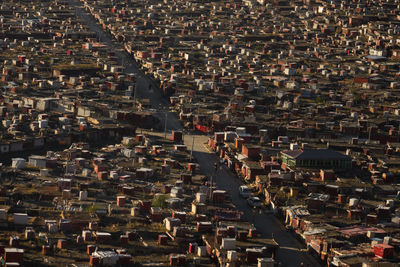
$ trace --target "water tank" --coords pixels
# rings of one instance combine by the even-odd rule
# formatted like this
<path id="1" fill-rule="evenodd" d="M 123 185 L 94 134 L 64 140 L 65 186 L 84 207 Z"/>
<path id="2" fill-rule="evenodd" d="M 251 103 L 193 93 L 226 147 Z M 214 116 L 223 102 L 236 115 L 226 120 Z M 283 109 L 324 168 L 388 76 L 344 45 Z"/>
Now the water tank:
<path id="1" fill-rule="evenodd" d="M 385 236 L 383 240 L 383 243 L 386 244 L 390 244 L 392 241 L 392 237 L 388 236 Z"/>
<path id="2" fill-rule="evenodd" d="M 228 261 L 232 262 L 236 261 L 237 257 L 237 251 L 233 250 L 229 250 L 228 252 L 227 250 L 227 257 Z"/>
<path id="3" fill-rule="evenodd" d="M 354 206 L 358 205 L 359 201 L 359 199 L 355 198 L 350 198 L 349 201 L 349 205 L 350 207 L 354 207 Z"/>
<path id="4" fill-rule="evenodd" d="M 22 158 L 13 158 L 12 161 L 12 167 L 16 169 L 21 169 L 25 168 L 26 164 L 26 160 Z"/>
<path id="5" fill-rule="evenodd" d="M 40 171 L 40 175 L 44 177 L 47 177 L 49 174 L 49 170 L 47 169 L 41 169 Z"/>
<path id="6" fill-rule="evenodd" d="M 291 143 L 290 146 L 290 150 L 295 150 L 299 149 L 299 147 L 297 143 Z"/>
<path id="7" fill-rule="evenodd" d="M 87 200 L 88 194 L 88 192 L 86 191 L 80 191 L 79 194 L 79 200 L 82 201 Z"/>
<path id="8" fill-rule="evenodd" d="M 391 200 L 386 200 L 386 206 L 391 207 L 391 209 L 394 205 L 394 200 L 390 199 Z"/>
<path id="9" fill-rule="evenodd" d="M 273 267 L 275 266 L 275 262 L 274 259 L 270 258 L 258 258 L 258 265 L 256 266 L 261 267 Z"/>

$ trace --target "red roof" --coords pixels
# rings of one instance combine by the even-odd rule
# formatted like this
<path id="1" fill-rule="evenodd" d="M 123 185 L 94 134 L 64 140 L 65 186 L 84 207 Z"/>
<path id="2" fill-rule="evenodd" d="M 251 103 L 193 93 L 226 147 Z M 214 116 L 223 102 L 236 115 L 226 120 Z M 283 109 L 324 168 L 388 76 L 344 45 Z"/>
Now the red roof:
<path id="1" fill-rule="evenodd" d="M 387 248 L 390 249 L 395 247 L 392 246 L 387 244 L 379 243 L 380 244 L 375 244 L 374 247 L 385 248 L 383 249 Z"/>
<path id="2" fill-rule="evenodd" d="M 383 230 L 378 228 L 372 227 L 354 226 L 350 226 L 352 227 L 348 227 L 342 228 L 338 231 L 341 232 L 343 234 L 351 236 L 362 235 L 368 234 L 366 233 L 369 231 L 371 231 L 375 233 L 382 233 L 380 234 L 387 233 Z"/>

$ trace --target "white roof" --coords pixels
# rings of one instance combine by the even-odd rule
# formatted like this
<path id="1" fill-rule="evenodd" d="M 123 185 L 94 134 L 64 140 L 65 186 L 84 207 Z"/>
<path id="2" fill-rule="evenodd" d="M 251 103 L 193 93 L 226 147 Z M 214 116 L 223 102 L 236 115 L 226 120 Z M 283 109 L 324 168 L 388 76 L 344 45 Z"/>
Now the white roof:
<path id="1" fill-rule="evenodd" d="M 4 248 L 5 250 L 5 252 L 11 252 L 20 253 L 24 253 L 24 250 L 23 249 L 15 248 Z"/>
<path id="2" fill-rule="evenodd" d="M 101 258 L 107 258 L 114 257 L 118 257 L 118 254 L 116 252 L 112 251 L 96 251 L 92 253 L 93 256 L 97 256 Z"/>
<path id="3" fill-rule="evenodd" d="M 149 168 L 140 168 L 138 169 L 137 170 L 137 171 L 144 172 L 152 172 L 153 170 Z"/>
<path id="4" fill-rule="evenodd" d="M 111 234 L 110 233 L 102 232 L 97 232 L 96 235 L 99 236 L 111 236 Z"/>

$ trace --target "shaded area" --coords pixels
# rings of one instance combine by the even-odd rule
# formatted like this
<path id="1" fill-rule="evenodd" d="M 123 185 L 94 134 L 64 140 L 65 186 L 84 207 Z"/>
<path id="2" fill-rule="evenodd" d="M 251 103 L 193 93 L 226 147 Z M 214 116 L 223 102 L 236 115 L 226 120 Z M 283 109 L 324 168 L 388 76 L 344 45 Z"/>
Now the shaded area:
<path id="1" fill-rule="evenodd" d="M 151 107 L 158 110 L 154 115 L 162 122 L 158 125 L 164 125 L 165 121 L 165 112 L 168 112 L 167 125 L 167 129 L 181 129 L 181 124 L 176 115 L 168 111 L 160 111 L 160 109 L 166 110 L 169 104 L 168 100 L 163 96 L 158 84 L 157 84 L 140 69 L 133 57 L 126 52 L 121 44 L 114 41 L 113 36 L 102 28 L 89 13 L 87 13 L 83 7 L 82 3 L 76 0 L 68 2 L 75 9 L 77 17 L 81 20 L 82 24 L 88 27 L 88 29 L 96 33 L 100 41 L 108 46 L 114 52 L 119 64 L 125 67 L 125 73 L 135 73 L 137 76 L 137 84 L 136 97 L 150 99 Z M 155 89 L 149 89 L 150 87 Z"/>

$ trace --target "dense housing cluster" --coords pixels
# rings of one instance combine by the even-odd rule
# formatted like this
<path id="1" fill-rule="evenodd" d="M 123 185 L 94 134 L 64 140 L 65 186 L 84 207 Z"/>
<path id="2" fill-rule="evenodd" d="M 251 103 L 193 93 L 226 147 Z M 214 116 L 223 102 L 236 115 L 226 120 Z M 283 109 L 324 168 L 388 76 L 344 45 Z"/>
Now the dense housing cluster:
<path id="1" fill-rule="evenodd" d="M 79 0 L 67 1 L 13 0 L 0 3 L 0 162 L 0 257 L 4 266 L 240 266 L 336 266 L 357 267 L 398 266 L 400 243 L 400 119 L 399 91 L 400 61 L 400 2 L 396 0 L 374 1 L 322 1 L 248 0 L 238 1 Z"/>
<path id="2" fill-rule="evenodd" d="M 399 112 L 397 100 L 399 70 L 399 1 L 172 1 L 128 2 L 84 1 L 86 7 L 103 27 L 112 33 L 159 84 L 187 128 L 215 134 L 208 143 L 228 167 L 253 186 L 275 210 L 285 217 L 285 223 L 298 234 L 322 262 L 337 266 L 371 266 L 380 261 L 395 261 L 398 249 L 398 172 Z"/>

